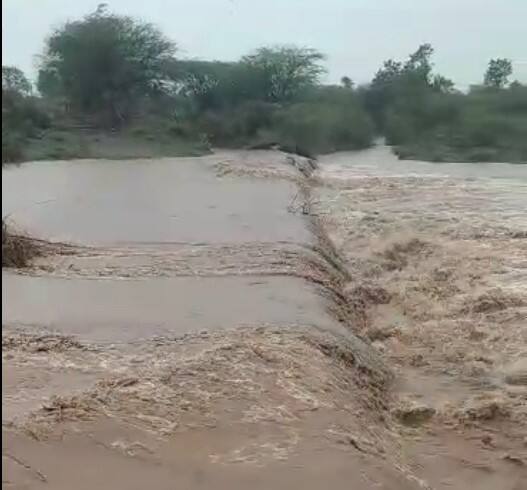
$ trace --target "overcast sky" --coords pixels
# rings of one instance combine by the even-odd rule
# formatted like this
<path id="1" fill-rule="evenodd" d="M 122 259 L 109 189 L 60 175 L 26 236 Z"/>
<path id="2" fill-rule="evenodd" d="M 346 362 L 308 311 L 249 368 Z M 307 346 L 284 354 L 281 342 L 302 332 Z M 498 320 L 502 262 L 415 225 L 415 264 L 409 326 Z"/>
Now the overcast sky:
<path id="1" fill-rule="evenodd" d="M 155 23 L 178 44 L 181 57 L 233 60 L 259 46 L 273 44 L 298 44 L 317 48 L 327 55 L 328 81 L 337 81 L 345 74 L 358 82 L 368 81 L 386 58 L 403 58 L 421 43 L 430 42 L 436 50 L 434 58 L 437 71 L 453 79 L 461 89 L 480 81 L 488 60 L 493 57 L 506 57 L 512 60 L 517 79 L 527 83 L 527 0 L 188 0 L 107 0 L 111 10 L 141 18 Z M 2 48 L 3 64 L 17 65 L 33 77 L 35 73 L 35 55 L 42 51 L 44 40 L 50 30 L 67 20 L 76 19 L 94 10 L 101 0 L 2 0 Z"/>

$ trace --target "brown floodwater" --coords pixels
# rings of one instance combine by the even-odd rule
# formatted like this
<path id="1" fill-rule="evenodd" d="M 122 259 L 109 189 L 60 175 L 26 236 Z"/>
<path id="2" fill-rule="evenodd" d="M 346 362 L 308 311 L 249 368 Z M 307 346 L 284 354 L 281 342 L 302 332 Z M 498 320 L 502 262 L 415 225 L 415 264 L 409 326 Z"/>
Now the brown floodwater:
<path id="1" fill-rule="evenodd" d="M 327 302 L 319 288 L 291 274 L 304 265 L 298 245 L 312 241 L 303 216 L 287 211 L 297 192 L 292 171 L 277 152 L 227 152 L 197 159 L 28 163 L 3 170 L 3 215 L 30 233 L 45 238 L 101 246 L 71 256 L 41 257 L 38 271 L 4 272 L 2 292 L 5 345 L 3 360 L 3 466 L 9 486 L 28 488 L 211 488 L 443 488 L 519 489 L 525 478 L 525 408 L 522 400 L 489 383 L 503 364 L 525 352 L 522 300 L 526 283 L 526 246 L 527 166 L 502 164 L 437 164 L 397 160 L 385 146 L 365 151 L 324 156 L 316 175 L 332 185 L 313 188 L 313 208 L 351 274 L 353 285 L 390 293 L 389 305 L 370 305 L 372 326 L 389 332 L 370 346 L 349 335 L 331 335 L 342 328 L 327 311 Z M 476 393 L 508 409 L 508 420 L 481 418 L 472 431 L 460 425 L 451 432 L 450 409 L 457 416 Z M 402 396 L 428 405 L 437 412 L 431 423 L 406 433 L 388 413 Z M 378 392 L 369 390 L 369 374 L 351 362 L 367 352 L 373 374 L 387 363 L 395 376 L 388 398 L 376 399 Z M 39 327 L 78 337 L 89 345 L 43 335 Z M 155 338 L 205 331 L 176 340 Z M 227 161 L 223 178 L 213 165 Z M 514 363 L 517 381 L 524 379 Z M 232 328 L 245 325 L 271 328 Z"/>
<path id="2" fill-rule="evenodd" d="M 205 243 L 264 242 L 308 242 L 310 238 L 302 219 L 288 212 L 288 204 L 294 199 L 297 189 L 294 183 L 286 181 L 224 177 L 219 179 L 213 166 L 229 157 L 242 159 L 237 153 L 226 153 L 199 158 L 175 158 L 124 161 L 92 160 L 29 163 L 2 169 L 2 216 L 7 216 L 18 228 L 40 238 L 86 244 L 149 243 Z M 254 166 L 259 162 L 248 162 Z"/>
<path id="3" fill-rule="evenodd" d="M 435 176 L 469 178 L 490 178 L 520 180 L 527 184 L 527 164 L 517 164 L 485 162 L 469 163 L 432 162 L 413 160 L 401 160 L 394 154 L 389 146 L 379 144 L 372 148 L 361 151 L 345 152 L 338 152 L 320 157 L 319 162 L 323 175 L 328 177 L 339 176 L 343 178 L 355 175 L 374 176 L 384 176 L 393 175 L 406 176 L 410 175 L 421 176 Z"/>
<path id="4" fill-rule="evenodd" d="M 292 324 L 311 325 L 331 329 L 340 329 L 338 325 L 326 311 L 323 300 L 315 287 L 298 278 L 292 277 L 269 277 L 249 276 L 152 278 L 140 280 L 98 280 L 71 278 L 33 277 L 4 272 L 2 276 L 2 323 L 6 325 L 37 325 L 91 341 L 104 342 L 128 341 L 162 335 L 173 336 L 192 332 L 229 328 L 240 325 L 283 325 Z"/>
<path id="5" fill-rule="evenodd" d="M 465 238 L 475 238 L 485 236 L 521 237 L 527 230 L 527 165 L 500 163 L 435 163 L 418 161 L 398 160 L 388 147 L 381 145 L 372 149 L 358 152 L 344 152 L 322 157 L 317 177 L 333 186 L 319 189 L 317 198 L 324 208 L 323 215 L 330 221 L 338 222 L 331 237 L 334 241 L 351 244 L 348 251 L 352 254 L 357 253 L 356 244 L 350 240 L 349 232 L 369 240 L 382 230 L 384 235 L 395 233 L 405 235 L 414 233 L 452 235 Z"/>
<path id="6" fill-rule="evenodd" d="M 430 423 L 417 422 L 411 431 L 402 435 L 405 452 L 417 474 L 432 488 L 464 489 L 469 488 L 516 490 L 525 486 L 527 453 L 527 420 L 524 360 L 527 352 L 527 212 L 527 165 L 500 163 L 435 163 L 398 160 L 384 145 L 364 152 L 344 153 L 322 157 L 317 177 L 329 185 L 316 189 L 314 210 L 321 218 L 328 234 L 355 283 L 387 292 L 390 298 L 385 305 L 368 304 L 364 329 L 396 376 L 391 389 L 395 409 L 392 413 L 416 416 L 421 409 L 433 414 Z"/>

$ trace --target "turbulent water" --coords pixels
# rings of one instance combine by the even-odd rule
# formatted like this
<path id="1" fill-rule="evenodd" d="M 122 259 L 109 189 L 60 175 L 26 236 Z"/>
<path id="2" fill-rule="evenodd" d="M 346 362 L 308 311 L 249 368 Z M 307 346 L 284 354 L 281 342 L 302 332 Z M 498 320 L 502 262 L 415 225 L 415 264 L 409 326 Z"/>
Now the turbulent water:
<path id="1" fill-rule="evenodd" d="M 186 488 L 293 488 L 442 488 L 521 489 L 527 466 L 527 166 L 504 164 L 437 164 L 397 160 L 386 146 L 364 151 L 323 156 L 316 171 L 308 160 L 271 151 L 221 152 L 206 157 L 118 162 L 90 161 L 29 163 L 3 170 L 2 214 L 18 229 L 39 239 L 44 252 L 28 269 L 3 271 L 3 463 L 12 486 L 67 488 L 173 488 L 174 483 Z"/>

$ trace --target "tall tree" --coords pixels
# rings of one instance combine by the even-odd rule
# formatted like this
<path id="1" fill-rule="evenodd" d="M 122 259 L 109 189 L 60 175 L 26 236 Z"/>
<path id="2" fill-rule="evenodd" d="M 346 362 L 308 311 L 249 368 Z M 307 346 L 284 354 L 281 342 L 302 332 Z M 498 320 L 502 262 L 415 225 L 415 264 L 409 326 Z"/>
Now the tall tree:
<path id="1" fill-rule="evenodd" d="M 32 86 L 31 84 L 24 74 L 23 71 L 16 67 L 10 66 L 2 66 L 2 91 L 7 92 L 16 93 L 22 95 L 30 95 L 32 91 Z"/>
<path id="2" fill-rule="evenodd" d="M 17 161 L 21 160 L 26 142 L 26 138 L 38 133 L 43 128 L 49 125 L 49 118 L 39 105 L 39 100 L 32 96 L 32 85 L 21 70 L 15 67 L 7 66 L 2 66 L 2 163 Z"/>
<path id="3" fill-rule="evenodd" d="M 351 79 L 351 78 L 347 76 L 343 76 L 340 81 L 342 86 L 347 89 L 353 89 L 354 83 Z"/>
<path id="4" fill-rule="evenodd" d="M 390 59 L 383 62 L 383 66 L 377 71 L 372 81 L 372 86 L 379 87 L 389 84 L 397 80 L 400 76 L 402 72 L 402 63 Z"/>
<path id="5" fill-rule="evenodd" d="M 453 81 L 439 74 L 438 74 L 433 77 L 432 82 L 432 87 L 437 91 L 443 93 L 451 93 L 455 91 L 455 87 Z"/>
<path id="6" fill-rule="evenodd" d="M 430 44 L 422 44 L 403 62 L 390 59 L 384 62 L 382 67 L 376 73 L 370 85 L 364 92 L 365 103 L 379 127 L 383 128 L 386 122 L 388 112 L 393 114 L 406 113 L 418 114 L 425 105 L 427 98 L 435 92 L 448 93 L 454 91 L 453 83 L 448 79 L 438 74 L 433 74 L 433 64 L 431 60 L 434 50 Z"/>
<path id="7" fill-rule="evenodd" d="M 395 61 L 391 59 L 384 61 L 383 65 L 376 73 L 372 81 L 372 86 L 380 88 L 396 83 L 413 81 L 422 82 L 428 85 L 431 85 L 432 64 L 430 59 L 433 53 L 433 47 L 429 44 L 424 44 L 419 46 L 415 52 L 409 55 L 408 60 L 404 62 Z"/>
<path id="8" fill-rule="evenodd" d="M 124 121 L 133 109 L 135 103 L 144 96 L 163 90 L 166 79 L 164 69 L 165 61 L 175 53 L 175 45 L 169 40 L 153 25 L 107 12 L 106 7 L 103 3 L 95 12 L 78 21 L 69 22 L 53 32 L 47 40 L 46 47 L 41 66 L 38 85 L 40 90 L 59 91 L 68 99 L 72 106 L 83 112 L 111 114 L 113 124 Z"/>
<path id="9" fill-rule="evenodd" d="M 313 49 L 290 46 L 264 47 L 257 50 L 253 53 L 242 58 L 242 62 L 255 69 L 259 70 L 266 87 L 266 98 L 273 102 L 281 102 L 290 100 L 303 90 L 312 86 L 318 82 L 320 77 L 325 70 L 321 65 L 324 55 Z"/>
<path id="10" fill-rule="evenodd" d="M 430 44 L 426 43 L 421 45 L 420 45 L 416 51 L 410 55 L 404 66 L 404 72 L 417 77 L 428 84 L 431 82 L 432 65 L 431 60 L 434 50 Z"/>
<path id="11" fill-rule="evenodd" d="M 511 60 L 504 58 L 498 58 L 490 60 L 484 76 L 484 85 L 495 88 L 503 88 L 507 85 L 509 77 L 512 75 L 513 70 Z"/>

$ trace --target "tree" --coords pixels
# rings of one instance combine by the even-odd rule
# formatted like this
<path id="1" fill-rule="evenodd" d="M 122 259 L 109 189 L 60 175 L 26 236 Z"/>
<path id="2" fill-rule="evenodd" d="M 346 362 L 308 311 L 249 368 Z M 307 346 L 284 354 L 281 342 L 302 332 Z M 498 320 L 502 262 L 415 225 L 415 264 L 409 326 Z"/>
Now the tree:
<path id="1" fill-rule="evenodd" d="M 446 93 L 452 93 L 455 91 L 454 82 L 451 80 L 441 75 L 438 74 L 433 77 L 432 86 L 437 92 Z"/>
<path id="2" fill-rule="evenodd" d="M 416 51 L 410 55 L 408 60 L 404 65 L 403 71 L 407 74 L 414 76 L 429 84 L 432 70 L 432 64 L 430 59 L 434 51 L 432 46 L 426 42 L 425 44 L 420 45 Z"/>
<path id="3" fill-rule="evenodd" d="M 31 84 L 20 69 L 12 66 L 2 66 L 2 91 L 16 93 L 22 95 L 30 95 L 32 90 Z"/>
<path id="4" fill-rule="evenodd" d="M 23 159 L 27 138 L 36 135 L 44 128 L 48 127 L 51 122 L 39 103 L 41 101 L 32 95 L 32 86 L 21 70 L 15 67 L 2 66 L 2 163 L 19 161 Z"/>
<path id="5" fill-rule="evenodd" d="M 42 92 L 61 92 L 68 100 L 71 106 L 84 113 L 106 114 L 110 116 L 112 124 L 124 122 L 138 102 L 146 96 L 164 91 L 166 79 L 164 68 L 166 60 L 174 55 L 175 45 L 169 40 L 153 25 L 135 20 L 129 17 L 108 13 L 102 3 L 95 12 L 78 21 L 69 22 L 53 32 L 47 40 L 45 51 L 40 69 L 38 87 Z"/>
<path id="6" fill-rule="evenodd" d="M 347 89 L 352 89 L 354 85 L 354 84 L 350 77 L 346 76 L 343 76 L 340 81 L 342 86 Z"/>
<path id="7" fill-rule="evenodd" d="M 384 62 L 382 67 L 376 73 L 369 87 L 364 90 L 364 98 L 366 106 L 381 129 L 385 129 L 388 121 L 390 126 L 396 128 L 404 119 L 405 125 L 403 133 L 411 134 L 410 130 L 414 120 L 432 120 L 428 109 L 437 93 L 446 94 L 451 94 L 455 91 L 453 82 L 442 75 L 433 73 L 433 64 L 431 60 L 434 50 L 430 44 L 421 44 L 418 49 L 409 55 L 406 61 L 402 62 L 390 59 Z"/>
<path id="8" fill-rule="evenodd" d="M 500 89 L 506 86 L 509 78 L 513 73 L 511 60 L 504 58 L 497 58 L 490 60 L 484 76 L 484 84 L 487 86 Z"/>
<path id="9" fill-rule="evenodd" d="M 212 90 L 231 68 L 232 63 L 216 61 L 194 60 L 170 60 L 167 64 L 167 71 L 176 85 L 176 92 L 180 93 L 185 96 L 199 96 L 208 93 Z"/>
<path id="10" fill-rule="evenodd" d="M 37 81 L 37 88 L 39 93 L 44 96 L 51 98 L 55 98 L 64 95 L 64 90 L 62 86 L 60 76 L 57 70 L 52 67 L 48 65 L 46 67 L 39 69 Z"/>
<path id="11" fill-rule="evenodd" d="M 414 81 L 423 82 L 430 86 L 431 80 L 432 64 L 430 60 L 434 50 L 430 44 L 424 44 L 419 46 L 415 52 L 409 55 L 408 60 L 404 63 L 390 59 L 385 61 L 380 69 L 376 73 L 372 81 L 372 85 L 380 88 L 384 86 L 396 83 Z"/>
<path id="12" fill-rule="evenodd" d="M 398 79 L 402 72 L 402 63 L 390 59 L 383 62 L 383 66 L 377 71 L 372 81 L 372 86 L 376 87 L 380 87 L 391 83 Z"/>
<path id="13" fill-rule="evenodd" d="M 188 102 L 192 108 L 201 111 L 231 108 L 247 101 L 266 101 L 267 86 L 262 71 L 254 66 L 239 62 L 206 61 L 202 60 L 173 60 L 167 64 L 167 70 L 174 84 L 174 92 Z"/>
<path id="14" fill-rule="evenodd" d="M 314 85 L 318 82 L 320 77 L 325 70 L 320 64 L 324 57 L 320 52 L 309 48 L 302 48 L 291 46 L 281 46 L 276 48 L 264 47 L 259 49 L 255 52 L 242 58 L 242 62 L 258 71 L 265 86 L 265 96 L 268 101 L 275 102 L 282 102 L 290 100 L 300 93 L 301 91 Z"/>

